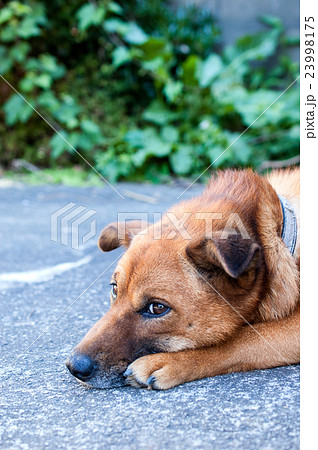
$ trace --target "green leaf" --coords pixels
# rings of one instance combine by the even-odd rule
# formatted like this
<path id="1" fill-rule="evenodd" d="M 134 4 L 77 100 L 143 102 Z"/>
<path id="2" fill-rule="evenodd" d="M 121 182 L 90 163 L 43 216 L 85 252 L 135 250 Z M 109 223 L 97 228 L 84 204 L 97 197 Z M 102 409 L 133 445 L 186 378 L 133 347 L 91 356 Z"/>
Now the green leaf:
<path id="1" fill-rule="evenodd" d="M 128 27 L 126 31 L 123 36 L 123 39 L 127 42 L 131 44 L 140 45 L 145 43 L 148 39 L 148 37 L 146 33 L 134 22 L 128 22 Z"/>
<path id="2" fill-rule="evenodd" d="M 49 89 L 52 83 L 52 79 L 51 76 L 45 73 L 43 73 L 33 78 L 34 85 L 35 85 L 44 89 Z"/>
<path id="3" fill-rule="evenodd" d="M 104 18 L 106 12 L 105 8 L 101 6 L 99 7 L 92 3 L 88 3 L 83 5 L 77 12 L 76 15 L 78 22 L 78 27 L 80 31 L 84 31 L 91 26 L 94 25 L 96 26 L 101 24 Z"/>
<path id="4" fill-rule="evenodd" d="M 5 75 L 11 69 L 13 65 L 13 61 L 11 59 L 7 58 L 5 59 L 0 59 L 0 74 Z"/>
<path id="5" fill-rule="evenodd" d="M 225 146 L 217 145 L 216 145 L 207 150 L 207 154 L 209 158 L 211 164 L 213 164 L 213 167 L 216 168 L 223 166 L 224 164 L 228 162 L 230 163 L 233 157 L 232 150 L 230 147 L 227 151 L 226 148 L 227 148 L 229 144 Z"/>
<path id="6" fill-rule="evenodd" d="M 120 15 L 123 13 L 123 8 L 117 3 L 112 1 L 107 4 L 107 9 L 111 12 L 115 14 Z"/>
<path id="7" fill-rule="evenodd" d="M 3 110 L 4 108 L 6 122 L 9 126 L 13 125 L 18 122 L 22 122 L 23 123 L 27 121 L 34 111 L 18 94 L 13 94 L 9 99 L 4 105 Z"/>
<path id="8" fill-rule="evenodd" d="M 22 91 L 26 93 L 31 92 L 34 88 L 35 85 L 34 80 L 34 74 L 32 73 L 27 73 L 25 77 L 20 81 L 19 86 Z"/>
<path id="9" fill-rule="evenodd" d="M 80 111 L 80 107 L 76 103 L 74 99 L 70 96 L 65 96 L 64 101 L 60 105 L 59 109 L 54 112 L 54 115 L 56 119 L 66 125 L 68 129 L 73 129 L 78 126 L 78 119 L 77 117 Z"/>
<path id="10" fill-rule="evenodd" d="M 0 41 L 5 42 L 11 42 L 16 40 L 18 34 L 18 30 L 17 26 L 7 25 L 1 31 L 0 37 Z"/>
<path id="11" fill-rule="evenodd" d="M 288 130 L 288 134 L 291 139 L 299 140 L 300 138 L 300 126 L 298 125 L 294 125 Z"/>
<path id="12" fill-rule="evenodd" d="M 16 15 L 20 17 L 21 16 L 32 13 L 34 16 L 34 12 L 37 10 L 38 11 L 43 9 L 38 7 L 40 6 L 36 3 L 32 5 L 33 6 L 33 10 L 30 6 L 31 5 L 23 4 L 22 2 L 18 1 L 11 1 L 10 4 L 10 6 Z"/>
<path id="13" fill-rule="evenodd" d="M 185 84 L 190 85 L 197 85 L 197 79 L 196 75 L 197 71 L 197 66 L 200 64 L 201 60 L 197 55 L 189 55 L 186 60 L 182 63 L 182 78 Z"/>
<path id="14" fill-rule="evenodd" d="M 25 60 L 26 56 L 30 49 L 31 48 L 29 44 L 26 42 L 21 41 L 21 42 L 16 43 L 15 46 L 10 49 L 10 55 L 12 59 L 16 61 L 21 63 L 22 62 Z"/>
<path id="15" fill-rule="evenodd" d="M 126 33 L 128 29 L 128 24 L 125 22 L 119 19 L 115 18 L 110 18 L 112 19 L 108 19 L 103 23 L 103 27 L 107 32 L 112 33 L 117 33 L 120 35 L 122 35 Z"/>
<path id="16" fill-rule="evenodd" d="M 234 72 L 239 71 L 240 74 L 245 74 L 249 67 L 246 63 L 253 61 L 261 61 L 273 55 L 275 52 L 279 44 L 279 39 L 280 33 L 277 29 L 273 29 L 266 32 L 262 32 L 255 35 L 246 35 L 241 38 L 239 38 L 234 46 L 229 46 L 224 53 L 225 57 L 229 63 L 229 68 Z"/>
<path id="17" fill-rule="evenodd" d="M 82 148 L 84 149 L 91 148 L 91 140 L 81 133 L 77 131 L 72 131 L 74 132 L 69 133 L 67 140 L 69 144 L 65 149 L 71 154 L 75 152 L 74 148 L 75 149 Z"/>
<path id="18" fill-rule="evenodd" d="M 163 91 L 167 99 L 170 103 L 173 103 L 178 96 L 182 91 L 183 87 L 183 83 L 180 81 L 176 81 L 169 79 L 165 85 Z"/>
<path id="19" fill-rule="evenodd" d="M 177 127 L 175 127 L 167 125 L 162 128 L 160 133 L 163 140 L 167 142 L 174 143 L 178 141 L 179 137 L 179 132 Z"/>
<path id="20" fill-rule="evenodd" d="M 136 152 L 132 157 L 134 164 L 139 167 L 145 162 L 147 158 L 151 156 L 162 157 L 169 155 L 172 147 L 171 143 L 163 141 L 157 133 L 153 128 L 149 128 L 144 130 L 142 134 L 141 144 L 142 148 Z"/>
<path id="21" fill-rule="evenodd" d="M 165 142 L 158 136 L 149 136 L 149 137 L 145 139 L 144 146 L 144 150 L 150 155 L 161 157 L 167 156 L 170 152 L 171 148 L 171 144 L 167 142 Z"/>
<path id="22" fill-rule="evenodd" d="M 158 56 L 151 60 L 146 60 L 142 59 L 140 60 L 142 67 L 146 70 L 154 73 L 155 75 L 161 71 L 161 69 L 165 70 L 166 66 L 166 62 L 162 56 Z M 137 58 L 138 60 L 138 54 L 137 56 L 136 54 Z"/>
<path id="23" fill-rule="evenodd" d="M 139 148 L 143 146 L 144 141 L 145 137 L 144 136 L 145 132 L 143 130 L 137 129 L 132 129 L 125 134 L 124 140 L 131 145 L 131 147 L 135 148 Z"/>
<path id="24" fill-rule="evenodd" d="M 1 24 L 11 19 L 13 15 L 14 14 L 12 9 L 8 7 L 3 7 L 0 11 L 0 24 Z"/>
<path id="25" fill-rule="evenodd" d="M 38 63 L 38 70 L 47 72 L 54 79 L 58 79 L 65 75 L 66 70 L 64 66 L 61 64 L 59 64 L 55 56 L 47 54 L 43 54 L 39 56 Z"/>
<path id="26" fill-rule="evenodd" d="M 56 159 L 63 154 L 65 150 L 70 148 L 66 141 L 59 135 L 58 134 L 54 134 L 52 138 L 50 140 L 49 144 L 52 149 L 51 154 L 52 159 Z M 67 141 L 68 139 L 68 135 L 65 131 L 61 131 L 60 133 Z"/>
<path id="27" fill-rule="evenodd" d="M 81 128 L 85 133 L 92 134 L 96 134 L 96 135 L 100 133 L 100 130 L 97 124 L 94 122 L 90 120 L 83 120 L 81 123 Z"/>
<path id="28" fill-rule="evenodd" d="M 171 148 L 171 146 L 167 143 L 161 143 L 160 146 L 155 146 L 139 149 L 132 157 L 133 163 L 138 167 L 142 166 L 142 165 L 146 160 L 148 157 L 152 156 L 163 157 L 169 155 Z"/>
<path id="29" fill-rule="evenodd" d="M 102 135 L 101 131 L 98 125 L 94 122 L 86 119 L 81 122 L 80 126 L 84 133 L 79 133 L 79 140 L 77 146 L 85 150 L 91 150 L 95 145 L 99 145 L 105 143 L 105 139 Z"/>
<path id="30" fill-rule="evenodd" d="M 37 21 L 31 16 L 26 16 L 22 21 L 19 26 L 17 31 L 17 35 L 22 38 L 27 39 L 31 37 L 40 35 L 41 34 L 41 30 L 37 24 Z"/>
<path id="31" fill-rule="evenodd" d="M 220 56 L 216 54 L 212 54 L 205 60 L 197 64 L 195 74 L 198 80 L 201 87 L 205 87 L 209 86 L 214 79 L 220 74 L 224 67 L 223 63 Z"/>
<path id="32" fill-rule="evenodd" d="M 260 21 L 266 25 L 272 28 L 275 28 L 279 30 L 283 30 L 283 25 L 281 19 L 277 17 L 269 15 L 263 15 L 260 17 Z"/>
<path id="33" fill-rule="evenodd" d="M 240 164 L 244 165 L 248 164 L 252 153 L 252 150 L 250 146 L 247 142 L 245 136 L 240 136 L 240 133 L 226 131 L 224 134 L 228 139 L 228 143 L 227 147 L 231 146 L 227 151 L 231 149 L 233 155 L 235 159 L 233 159 L 236 164 Z"/>
<path id="34" fill-rule="evenodd" d="M 163 60 L 167 61 L 171 60 L 172 56 L 172 52 L 171 45 L 169 45 L 165 39 L 159 38 L 149 37 L 144 43 L 140 45 L 140 48 L 143 52 L 143 60 L 152 60 L 160 56 Z"/>
<path id="35" fill-rule="evenodd" d="M 142 116 L 144 120 L 154 123 L 158 125 L 164 125 L 173 121 L 177 119 L 179 115 L 176 113 L 168 110 L 163 103 L 158 100 L 154 100 L 150 105 L 143 113 Z"/>
<path id="36" fill-rule="evenodd" d="M 59 109 L 60 105 L 60 103 L 53 92 L 49 91 L 45 91 L 40 94 L 37 99 L 38 105 L 44 107 L 49 113 L 53 114 Z"/>
<path id="37" fill-rule="evenodd" d="M 263 89 L 260 89 L 255 92 L 242 91 L 243 95 L 239 95 L 232 100 L 236 110 L 242 117 L 244 124 L 248 127 L 256 118 L 257 120 L 253 126 L 255 129 L 265 125 L 269 118 L 272 117 L 272 120 L 279 120 L 280 110 L 276 115 L 274 114 L 277 107 L 276 103 L 270 106 L 277 98 L 280 94 L 276 91 L 267 90 Z"/>
<path id="38" fill-rule="evenodd" d="M 13 64 L 13 60 L 12 59 L 9 55 L 5 46 L 1 45 L 0 46 L 0 74 L 4 74 L 10 70 Z"/>
<path id="39" fill-rule="evenodd" d="M 282 44 L 289 46 L 299 46 L 300 44 L 300 36 L 284 36 L 282 39 Z"/>
<path id="40" fill-rule="evenodd" d="M 176 151 L 170 155 L 169 160 L 174 173 L 181 175 L 185 175 L 191 172 L 193 165 L 194 159 L 193 161 L 192 147 L 185 145 L 179 145 Z"/>
<path id="41" fill-rule="evenodd" d="M 132 56 L 130 50 L 125 47 L 121 46 L 115 49 L 112 54 L 112 59 L 113 63 L 116 68 L 127 62 L 131 61 L 132 60 Z"/>

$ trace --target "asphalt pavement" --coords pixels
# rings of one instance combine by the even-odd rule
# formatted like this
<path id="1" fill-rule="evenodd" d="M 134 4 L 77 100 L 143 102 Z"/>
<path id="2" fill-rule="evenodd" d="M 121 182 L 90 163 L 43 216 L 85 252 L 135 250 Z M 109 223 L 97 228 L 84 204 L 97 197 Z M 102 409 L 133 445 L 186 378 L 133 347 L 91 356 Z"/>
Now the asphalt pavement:
<path id="1" fill-rule="evenodd" d="M 0 381 L 1 385 L 0 410 L 0 447 L 7 449 L 40 449 L 44 448 L 115 449 L 294 449 L 299 448 L 299 366 L 225 375 L 186 384 L 167 391 L 148 391 L 128 387 L 104 390 L 87 389 L 78 383 L 68 372 L 65 366 L 67 356 L 98 318 L 106 312 L 109 306 L 109 280 L 122 248 L 106 254 L 97 249 L 97 236 L 103 226 L 116 219 L 118 213 L 148 213 L 151 221 L 153 212 L 160 213 L 175 202 L 183 187 L 125 184 L 115 186 L 124 199 L 109 187 L 79 188 L 60 186 L 35 186 L 15 185 L 0 188 L 0 308 L 1 312 L 0 335 Z M 87 220 L 78 223 L 79 235 L 77 242 L 69 224 L 77 219 L 61 220 L 81 205 L 80 218 L 89 211 Z M 203 188 L 196 186 L 187 191 L 183 198 L 195 195 Z M 75 203 L 62 217 L 55 213 L 70 203 Z M 82 245 L 82 237 L 94 235 Z"/>

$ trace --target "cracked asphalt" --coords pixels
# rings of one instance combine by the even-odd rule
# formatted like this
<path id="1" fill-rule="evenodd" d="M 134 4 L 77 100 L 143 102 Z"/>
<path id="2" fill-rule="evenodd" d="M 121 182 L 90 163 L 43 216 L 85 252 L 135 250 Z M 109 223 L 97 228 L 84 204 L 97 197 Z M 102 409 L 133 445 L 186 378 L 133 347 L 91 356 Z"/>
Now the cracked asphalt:
<path id="1" fill-rule="evenodd" d="M 108 223 L 116 219 L 118 212 L 142 212 L 147 213 L 162 212 L 175 202 L 183 187 L 125 184 L 115 186 L 126 198 L 122 200 L 110 187 L 98 188 L 76 188 L 61 186 L 26 186 L 22 184 L 0 188 L 0 297 L 1 319 L 0 331 L 1 359 L 0 376 L 1 386 L 0 409 L 0 447 L 6 449 L 77 448 L 82 449 L 193 449 L 299 449 L 299 366 L 286 367 L 247 373 L 236 373 L 189 383 L 164 392 L 140 390 L 129 387 L 105 390 L 86 389 L 70 376 L 64 364 L 69 353 L 93 324 L 109 307 L 109 279 L 121 249 L 105 254 L 96 249 L 97 235 L 76 249 L 51 240 L 51 214 L 70 202 L 95 210 L 97 233 Z M 197 193 L 203 188 L 197 185 L 186 192 L 184 199 Z M 140 200 L 138 194 L 151 196 L 158 203 L 150 203 Z M 67 262 L 51 275 L 45 269 L 55 267 Z M 84 234 L 89 231 L 89 222 L 80 226 Z M 33 276 L 27 274 L 23 277 L 16 275 L 33 270 Z M 80 265 L 72 264 L 81 260 L 85 261 Z M 126 197 L 127 190 L 134 199 Z M 99 276 L 98 280 L 87 288 Z"/>

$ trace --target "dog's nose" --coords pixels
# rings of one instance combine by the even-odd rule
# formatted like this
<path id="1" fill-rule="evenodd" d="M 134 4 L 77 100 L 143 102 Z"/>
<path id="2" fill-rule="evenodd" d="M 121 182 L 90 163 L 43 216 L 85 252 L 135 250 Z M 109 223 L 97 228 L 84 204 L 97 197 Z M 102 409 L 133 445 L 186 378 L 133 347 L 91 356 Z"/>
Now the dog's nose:
<path id="1" fill-rule="evenodd" d="M 94 360 L 87 355 L 79 353 L 73 353 L 66 362 L 67 367 L 73 376 L 83 381 L 87 380 L 93 373 L 96 366 Z"/>

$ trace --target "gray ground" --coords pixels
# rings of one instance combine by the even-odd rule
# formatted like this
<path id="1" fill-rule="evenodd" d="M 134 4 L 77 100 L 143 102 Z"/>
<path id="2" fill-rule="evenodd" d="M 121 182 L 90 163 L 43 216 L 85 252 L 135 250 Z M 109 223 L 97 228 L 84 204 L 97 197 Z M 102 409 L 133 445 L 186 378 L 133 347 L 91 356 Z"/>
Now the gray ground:
<path id="1" fill-rule="evenodd" d="M 50 215 L 70 201 L 96 211 L 97 232 L 108 222 L 115 220 L 118 211 L 160 212 L 173 203 L 182 191 L 181 187 L 130 185 L 118 185 L 120 193 L 128 189 L 155 197 L 159 202 L 155 205 L 131 199 L 123 200 L 109 188 L 27 187 L 23 186 L 0 189 L 0 273 L 20 272 L 43 269 L 63 263 L 75 262 L 90 254 L 92 259 L 89 263 L 57 275 L 52 280 L 45 276 L 33 283 L 18 282 L 18 275 L 0 277 L 1 339 L 1 358 L 0 439 L 2 448 L 26 449 L 43 448 L 118 448 L 125 449 L 200 448 L 293 449 L 299 447 L 299 366 L 221 376 L 190 383 L 165 392 L 138 390 L 130 387 L 107 390 L 91 390 L 83 388 L 67 371 L 64 362 L 70 351 L 92 325 L 108 309 L 109 279 L 114 266 L 110 267 L 63 315 L 62 312 L 120 255 L 120 249 L 104 255 L 96 247 L 97 236 L 77 250 L 50 240 Z M 197 186 L 186 195 L 192 195 L 201 189 Z"/>

